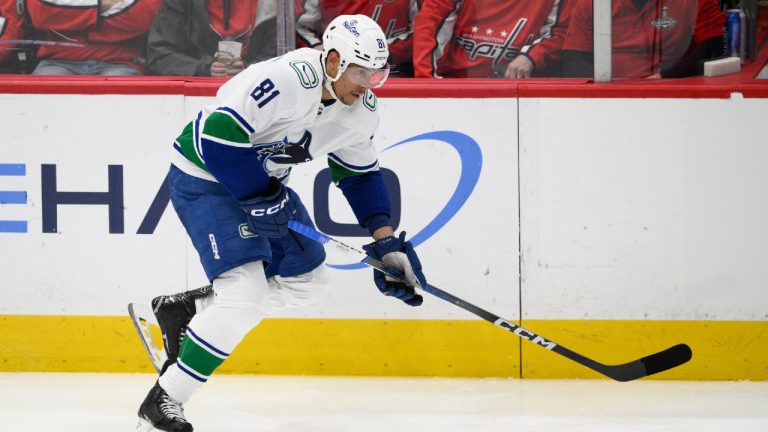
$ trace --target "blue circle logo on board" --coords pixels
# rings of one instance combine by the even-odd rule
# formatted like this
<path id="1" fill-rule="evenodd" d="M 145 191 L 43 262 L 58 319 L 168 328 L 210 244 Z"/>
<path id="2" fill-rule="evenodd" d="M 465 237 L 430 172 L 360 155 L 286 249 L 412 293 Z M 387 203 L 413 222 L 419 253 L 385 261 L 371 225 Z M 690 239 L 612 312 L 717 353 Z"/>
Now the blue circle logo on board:
<path id="1" fill-rule="evenodd" d="M 434 131 L 411 137 L 389 146 L 382 151 L 387 151 L 400 146 L 426 140 L 439 141 L 449 145 L 458 153 L 461 163 L 459 180 L 455 190 L 446 204 L 428 224 L 409 239 L 415 247 L 423 243 L 435 234 L 453 218 L 463 206 L 473 191 L 479 179 L 482 167 L 482 154 L 478 143 L 468 135 L 454 131 Z M 345 270 L 359 269 L 368 267 L 364 263 L 341 264 L 328 264 L 329 267 Z"/>

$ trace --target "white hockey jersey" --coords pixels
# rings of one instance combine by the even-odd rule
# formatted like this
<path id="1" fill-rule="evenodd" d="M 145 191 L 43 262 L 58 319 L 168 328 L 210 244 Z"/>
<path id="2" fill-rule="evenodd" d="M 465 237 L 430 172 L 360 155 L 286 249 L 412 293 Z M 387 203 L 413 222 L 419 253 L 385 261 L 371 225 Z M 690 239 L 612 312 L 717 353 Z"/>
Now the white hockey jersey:
<path id="1" fill-rule="evenodd" d="M 252 65 L 223 85 L 218 91 L 215 103 L 204 107 L 176 140 L 173 164 L 186 173 L 201 178 L 222 183 L 236 199 L 260 194 L 271 176 L 285 181 L 293 166 L 327 155 L 336 178 L 378 170 L 378 157 L 372 139 L 379 122 L 376 96 L 369 90 L 349 107 L 338 101 L 329 105 L 321 102 L 324 75 L 319 51 L 305 47 L 273 59 Z"/>

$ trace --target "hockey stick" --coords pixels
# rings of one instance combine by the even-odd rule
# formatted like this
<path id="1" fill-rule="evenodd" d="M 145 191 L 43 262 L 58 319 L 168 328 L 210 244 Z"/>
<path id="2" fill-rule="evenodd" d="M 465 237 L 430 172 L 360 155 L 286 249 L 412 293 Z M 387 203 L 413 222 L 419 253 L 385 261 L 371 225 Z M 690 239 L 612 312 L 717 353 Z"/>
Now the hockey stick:
<path id="1" fill-rule="evenodd" d="M 543 347 L 617 381 L 625 382 L 641 378 L 671 369 L 687 362 L 692 358 L 692 352 L 689 346 L 685 344 L 679 344 L 664 350 L 627 363 L 616 365 L 606 365 L 584 356 L 485 310 L 438 288 L 428 284 L 421 288 L 428 293 L 468 311 L 491 323 L 535 344 Z M 402 277 L 387 268 L 385 264 L 369 256 L 364 252 L 347 245 L 295 220 L 291 220 L 288 224 L 289 228 L 296 232 L 322 244 L 330 243 L 349 255 L 356 254 L 361 257 L 361 262 L 398 279 Z"/>

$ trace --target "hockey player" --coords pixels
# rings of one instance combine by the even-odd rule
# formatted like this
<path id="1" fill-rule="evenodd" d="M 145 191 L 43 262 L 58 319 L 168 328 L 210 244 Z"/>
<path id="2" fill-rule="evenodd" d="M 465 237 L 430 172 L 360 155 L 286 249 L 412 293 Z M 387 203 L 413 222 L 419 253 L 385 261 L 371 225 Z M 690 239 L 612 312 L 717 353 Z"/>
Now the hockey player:
<path id="1" fill-rule="evenodd" d="M 413 288 L 426 285 L 417 255 L 403 233 L 395 237 L 389 218 L 390 207 L 372 138 L 378 124 L 377 99 L 370 89 L 382 86 L 388 75 L 388 51 L 384 33 L 374 21 L 363 15 L 342 15 L 331 21 L 323 36 L 323 52 L 306 47 L 249 67 L 219 88 L 215 103 L 204 108 L 184 129 L 174 144 L 175 158 L 169 172 L 172 203 L 198 252 L 215 296 L 204 289 L 152 301 L 161 327 L 176 329 L 163 335 L 170 346 L 178 344 L 177 336 L 183 337 L 177 360 L 166 368 L 139 408 L 139 430 L 193 431 L 183 413 L 183 406 L 252 328 L 271 310 L 317 301 L 328 281 L 323 262 L 326 256 L 321 245 L 287 229 L 288 220 L 314 225 L 297 193 L 286 185 L 292 167 L 326 155 L 334 180 L 344 194 L 360 224 L 368 229 L 374 241 L 365 247 L 367 252 L 405 275 L 406 283 L 396 283 L 374 273 L 375 285 L 386 295 L 393 296 L 414 307 L 423 301 Z"/>
<path id="2" fill-rule="evenodd" d="M 415 19 L 414 28 L 414 65 L 416 77 L 497 78 L 528 78 L 532 76 L 560 76 L 561 49 L 567 26 L 569 0 L 512 1 L 494 0 L 425 0 Z"/>

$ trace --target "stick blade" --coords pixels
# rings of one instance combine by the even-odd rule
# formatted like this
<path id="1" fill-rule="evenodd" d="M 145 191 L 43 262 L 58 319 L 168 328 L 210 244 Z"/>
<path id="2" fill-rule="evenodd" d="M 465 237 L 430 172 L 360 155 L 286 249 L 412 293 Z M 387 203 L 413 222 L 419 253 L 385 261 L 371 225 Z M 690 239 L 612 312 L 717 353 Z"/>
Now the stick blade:
<path id="1" fill-rule="evenodd" d="M 692 350 L 687 344 L 678 344 L 666 350 L 649 356 L 643 359 L 648 376 L 654 374 L 668 370 L 686 363 L 692 359 Z"/>
<path id="2" fill-rule="evenodd" d="M 679 344 L 665 350 L 655 353 L 632 362 L 621 365 L 609 366 L 602 372 L 606 375 L 618 381 L 625 382 L 645 377 L 665 371 L 679 366 L 688 362 L 692 357 L 692 350 L 687 344 Z"/>

